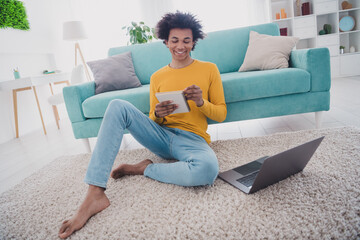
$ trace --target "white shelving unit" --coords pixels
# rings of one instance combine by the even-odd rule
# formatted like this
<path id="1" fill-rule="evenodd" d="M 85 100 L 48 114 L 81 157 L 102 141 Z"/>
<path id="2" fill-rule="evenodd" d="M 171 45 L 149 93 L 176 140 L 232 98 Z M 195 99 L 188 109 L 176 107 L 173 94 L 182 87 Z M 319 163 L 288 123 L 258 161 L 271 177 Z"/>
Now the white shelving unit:
<path id="1" fill-rule="evenodd" d="M 270 11 L 271 21 L 278 24 L 280 28 L 287 28 L 287 36 L 296 36 L 300 38 L 296 48 L 301 49 L 320 47 L 325 47 L 329 48 L 331 59 L 331 66 L 332 76 L 349 76 L 360 75 L 360 0 L 346 0 L 353 5 L 351 9 L 342 10 L 342 3 L 345 0 L 301 0 L 300 7 L 304 2 L 309 2 L 310 6 L 310 14 L 303 16 L 298 14 L 296 0 L 270 0 Z M 342 32 L 339 29 L 339 22 L 342 17 L 350 15 L 355 19 L 355 27 L 352 31 Z M 331 34 L 319 35 L 319 31 L 323 29 L 324 24 L 330 24 L 332 29 Z M 284 8 L 288 18 L 276 19 L 276 14 L 281 12 Z M 340 54 L 340 46 L 345 46 L 344 54 Z M 351 46 L 355 47 L 355 53 L 349 52 Z"/>

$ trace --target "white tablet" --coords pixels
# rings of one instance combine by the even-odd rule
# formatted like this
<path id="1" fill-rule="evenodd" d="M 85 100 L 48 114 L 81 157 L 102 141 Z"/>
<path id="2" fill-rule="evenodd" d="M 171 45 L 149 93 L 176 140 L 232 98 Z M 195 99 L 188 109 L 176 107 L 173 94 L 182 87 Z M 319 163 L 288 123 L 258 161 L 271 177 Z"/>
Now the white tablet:
<path id="1" fill-rule="evenodd" d="M 174 102 L 171 104 L 176 104 L 179 106 L 172 114 L 178 113 L 182 113 L 189 112 L 190 110 L 190 108 L 188 104 L 185 96 L 183 92 L 184 91 L 173 91 L 169 92 L 161 92 L 155 93 L 155 95 L 159 102 L 162 102 L 170 100 Z"/>

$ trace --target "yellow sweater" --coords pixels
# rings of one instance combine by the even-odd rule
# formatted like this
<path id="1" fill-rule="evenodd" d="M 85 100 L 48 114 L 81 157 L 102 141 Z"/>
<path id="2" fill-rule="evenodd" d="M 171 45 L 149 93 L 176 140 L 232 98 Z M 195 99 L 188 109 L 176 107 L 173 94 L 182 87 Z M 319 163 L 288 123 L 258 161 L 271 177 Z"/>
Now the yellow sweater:
<path id="1" fill-rule="evenodd" d="M 210 136 L 206 133 L 208 125 L 207 122 L 207 118 L 220 122 L 225 120 L 227 112 L 221 78 L 218 70 L 215 64 L 208 62 L 203 62 L 195 59 L 192 64 L 184 68 L 178 69 L 174 69 L 168 66 L 163 67 L 152 75 L 150 83 L 150 110 L 149 117 L 156 122 L 171 128 L 176 128 L 192 132 L 204 138 L 210 144 Z M 204 103 L 201 107 L 197 107 L 194 101 L 188 101 L 190 112 L 184 113 L 171 114 L 163 118 L 157 118 L 154 113 L 155 105 L 159 102 L 155 96 L 155 92 L 162 92 L 183 90 L 187 87 L 193 85 L 193 84 L 201 87 Z"/>

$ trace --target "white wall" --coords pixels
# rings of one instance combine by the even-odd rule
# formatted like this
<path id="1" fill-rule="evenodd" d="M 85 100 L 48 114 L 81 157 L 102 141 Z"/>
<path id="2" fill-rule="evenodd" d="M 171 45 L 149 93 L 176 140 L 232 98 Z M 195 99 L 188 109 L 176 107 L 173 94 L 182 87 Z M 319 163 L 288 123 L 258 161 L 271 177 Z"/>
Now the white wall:
<path id="1" fill-rule="evenodd" d="M 199 18 L 203 25 L 205 32 L 209 32 L 246 26 L 269 22 L 269 11 L 267 7 L 269 5 L 268 0 L 193 0 L 172 0 L 174 9 L 186 12 L 190 12 L 194 14 Z"/>
<path id="2" fill-rule="evenodd" d="M 110 47 L 126 45 L 125 33 L 121 28 L 133 21 L 140 21 L 141 12 L 138 1 L 112 0 L 23 0 L 30 25 L 30 31 L 24 31 L 12 29 L 0 29 L 0 81 L 13 79 L 12 69 L 19 65 L 21 77 L 39 75 L 44 69 L 51 70 L 56 67 L 64 72 L 71 71 L 74 64 L 74 43 L 62 40 L 62 25 L 64 21 L 83 20 L 88 34 L 88 39 L 81 41 L 80 45 L 86 61 L 107 57 L 107 52 Z M 38 129 L 42 128 L 41 122 L 33 92 L 28 90 L 18 93 L 18 107 L 20 136 Z M 0 91 L 0 143 L 15 138 L 15 132 L 12 96 L 10 92 Z M 56 127 L 51 107 L 47 102 L 50 92 L 49 86 L 41 86 L 37 90 L 45 124 L 47 128 Z M 65 106 L 59 108 L 61 121 L 68 121 Z M 61 87 L 54 90 L 61 91 Z"/>
<path id="3" fill-rule="evenodd" d="M 22 0 L 25 5 L 31 30 L 25 31 L 10 29 L 0 29 L 0 81 L 8 80 L 13 78 L 12 69 L 19 65 L 21 77 L 39 75 L 44 69 L 51 70 L 58 69 L 65 72 L 71 71 L 74 64 L 74 43 L 62 40 L 62 26 L 64 21 L 79 20 L 83 21 L 88 34 L 88 39 L 80 41 L 80 45 L 86 61 L 105 58 L 110 47 L 126 45 L 127 39 L 122 27 L 129 24 L 133 21 L 145 21 L 150 27 L 154 27 L 156 23 L 164 13 L 177 10 L 194 12 L 202 21 L 205 32 L 265 22 L 268 14 L 266 7 L 267 0 L 158 0 Z M 18 104 L 20 136 L 35 130 L 42 128 L 41 122 L 34 96 L 33 91 L 25 91 L 18 94 Z M 0 143 L 7 141 L 15 137 L 15 132 L 12 99 L 11 92 L 0 92 Z M 50 92 L 49 86 L 42 86 L 37 89 L 46 128 L 56 127 L 51 107 L 47 102 Z M 59 108 L 61 121 L 68 121 L 64 104 Z M 61 91 L 61 87 L 54 90 Z"/>

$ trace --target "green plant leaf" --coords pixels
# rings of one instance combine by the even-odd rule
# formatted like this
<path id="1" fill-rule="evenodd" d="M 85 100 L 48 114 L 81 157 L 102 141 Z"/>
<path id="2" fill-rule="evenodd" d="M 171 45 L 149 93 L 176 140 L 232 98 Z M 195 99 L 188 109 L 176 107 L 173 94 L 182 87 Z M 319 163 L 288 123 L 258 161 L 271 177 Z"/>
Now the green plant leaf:
<path id="1" fill-rule="evenodd" d="M 136 34 L 136 36 L 137 40 L 143 39 L 142 38 L 142 32 L 141 31 L 137 31 Z"/>
<path id="2" fill-rule="evenodd" d="M 0 0 L 0 28 L 8 28 L 8 27 L 16 29 L 25 30 L 29 30 L 30 28 L 29 23 L 27 19 L 26 10 L 22 2 L 21 1 L 13 0 Z"/>
<path id="3" fill-rule="evenodd" d="M 155 33 L 155 28 L 151 28 L 148 26 L 142 21 L 138 23 L 134 22 L 131 22 L 131 25 L 126 27 L 126 36 L 129 36 L 130 40 L 128 43 L 130 42 L 132 44 L 140 44 L 149 42 L 153 40 L 154 38 L 157 39 Z M 124 26 L 123 29 L 125 29 Z"/>

